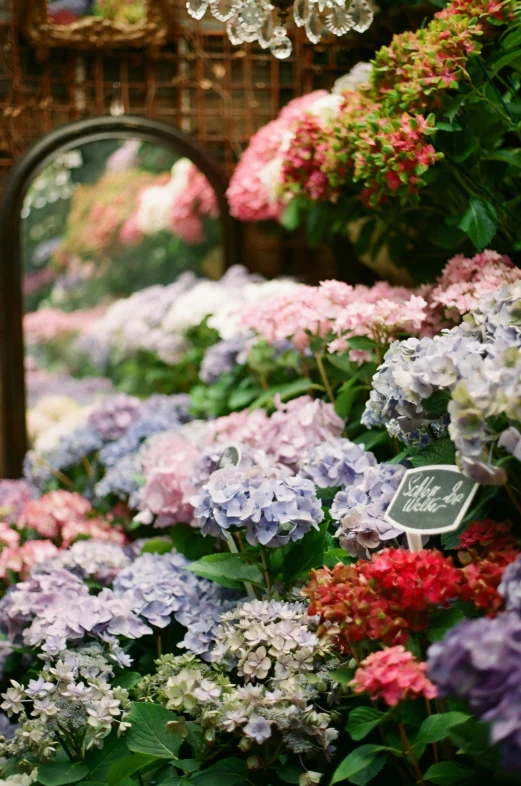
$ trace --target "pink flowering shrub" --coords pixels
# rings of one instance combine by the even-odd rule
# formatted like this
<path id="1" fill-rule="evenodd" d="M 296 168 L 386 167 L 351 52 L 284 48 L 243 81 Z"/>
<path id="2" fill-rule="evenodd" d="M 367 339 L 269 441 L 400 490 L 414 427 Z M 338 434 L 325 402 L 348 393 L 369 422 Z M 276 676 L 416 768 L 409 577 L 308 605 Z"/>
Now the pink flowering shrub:
<path id="1" fill-rule="evenodd" d="M 41 537 L 54 540 L 66 547 L 72 543 L 78 536 L 89 537 L 115 542 L 123 544 L 127 541 L 122 529 L 97 517 L 89 501 L 80 494 L 63 490 L 56 490 L 44 495 L 39 499 L 30 501 L 24 508 L 17 524 L 19 530 L 29 529 L 38 533 Z"/>
<path id="2" fill-rule="evenodd" d="M 436 688 L 425 675 L 427 668 L 427 663 L 417 662 L 411 652 L 405 650 L 401 644 L 371 654 L 362 661 L 351 684 L 355 693 L 367 693 L 371 699 L 381 698 L 390 706 L 396 706 L 399 702 L 409 699 L 414 699 L 422 696 L 428 699 L 436 698 L 437 693 Z"/>
<path id="3" fill-rule="evenodd" d="M 263 170 L 271 164 L 280 154 L 285 137 L 291 130 L 306 108 L 311 105 L 318 99 L 327 95 L 326 91 L 321 90 L 293 100 L 282 109 L 277 119 L 269 123 L 253 135 L 234 172 L 227 193 L 232 215 L 243 221 L 257 221 L 280 218 L 284 207 L 280 200 L 270 200 L 267 187 L 263 179 Z"/>
<path id="4" fill-rule="evenodd" d="M 141 512 L 136 519 L 140 522 L 150 524 L 155 516 L 154 526 L 158 528 L 166 527 L 179 522 L 191 522 L 194 508 L 188 500 L 195 492 L 189 481 L 194 462 L 199 455 L 199 451 L 175 431 L 151 441 L 149 448 L 145 448 L 142 460 L 143 472 L 146 481 L 141 493 Z"/>
<path id="5" fill-rule="evenodd" d="M 5 522 L 0 522 L 0 546 L 16 547 L 18 544 L 20 539 L 20 535 Z"/>
<path id="6" fill-rule="evenodd" d="M 23 480 L 0 479 L 0 520 L 4 520 L 9 523 L 14 523 L 21 513 L 24 507 L 35 495 L 34 490 Z"/>
<path id="7" fill-rule="evenodd" d="M 246 410 L 231 413 L 230 415 L 220 417 L 212 421 L 208 422 L 207 426 L 209 434 L 209 442 L 213 441 L 221 444 L 230 442 L 247 444 L 253 447 L 260 447 L 259 440 L 259 436 L 268 422 L 268 417 L 264 409 L 256 409 L 252 411 Z"/>
<path id="8" fill-rule="evenodd" d="M 177 196 L 173 202 L 171 210 L 169 227 L 173 234 L 177 236 L 187 243 L 194 245 L 204 242 L 204 225 L 203 220 L 205 216 L 215 220 L 219 214 L 215 191 L 206 178 L 193 163 L 189 172 L 187 185 Z"/>
<path id="9" fill-rule="evenodd" d="M 105 312 L 106 308 L 102 306 L 96 308 L 66 312 L 52 308 L 44 308 L 25 314 L 23 320 L 24 335 L 28 344 L 37 344 L 46 343 L 61 337 L 77 333 L 85 333 Z"/>
<path id="10" fill-rule="evenodd" d="M 15 574 L 18 578 L 23 579 L 28 578 L 33 569 L 40 563 L 58 554 L 59 550 L 51 541 L 46 540 L 31 540 L 27 541 L 21 546 L 10 546 L 0 551 L 0 579 L 9 580 L 9 573 Z"/>

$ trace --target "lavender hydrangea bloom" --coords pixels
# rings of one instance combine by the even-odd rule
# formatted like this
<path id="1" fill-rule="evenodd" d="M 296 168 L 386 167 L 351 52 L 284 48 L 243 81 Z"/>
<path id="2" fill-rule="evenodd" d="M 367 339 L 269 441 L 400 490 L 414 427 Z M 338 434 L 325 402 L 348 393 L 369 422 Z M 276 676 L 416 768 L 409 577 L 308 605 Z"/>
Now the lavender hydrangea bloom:
<path id="1" fill-rule="evenodd" d="M 428 675 L 437 687 L 441 697 L 455 696 L 467 700 L 473 712 L 481 719 L 489 722 L 491 727 L 491 742 L 500 744 L 504 767 L 518 772 L 521 766 L 521 664 L 519 656 L 521 649 L 521 617 L 513 612 L 506 612 L 495 617 L 464 621 L 451 629 L 443 641 L 432 645 L 428 652 Z"/>
<path id="2" fill-rule="evenodd" d="M 242 350 L 244 345 L 244 338 L 241 334 L 229 339 L 220 341 L 210 347 L 206 352 L 202 362 L 199 374 L 202 381 L 208 384 L 212 384 L 217 381 L 222 374 L 229 373 L 233 368 L 237 362 L 238 356 Z"/>
<path id="3" fill-rule="evenodd" d="M 208 655 L 215 640 L 214 632 L 218 625 L 221 613 L 236 604 L 227 601 L 225 591 L 216 584 L 200 578 L 185 569 L 189 562 L 182 554 L 175 553 L 157 554 L 145 553 L 117 575 L 114 584 L 114 594 L 128 602 L 134 612 L 145 618 L 151 624 L 162 629 L 167 626 L 172 616 L 181 624 L 189 629 L 185 637 L 178 645 L 204 657 Z"/>
<path id="4" fill-rule="evenodd" d="M 188 411 L 189 403 L 189 397 L 183 394 L 169 396 L 157 394 L 151 397 L 141 404 L 139 415 L 122 438 L 105 446 L 100 453 L 100 459 L 105 466 L 112 467 L 120 460 L 129 454 L 137 451 L 142 441 L 152 435 L 164 431 L 171 430 L 183 423 L 189 422 L 190 418 Z"/>
<path id="5" fill-rule="evenodd" d="M 90 595 L 87 586 L 76 576 L 66 570 L 59 570 L 54 573 L 34 575 L 30 580 L 21 583 L 9 594 L 6 609 L 8 618 L 13 621 L 30 622 L 23 632 L 24 644 L 35 647 L 39 646 L 47 655 L 55 655 L 65 649 L 68 641 L 78 641 L 90 636 L 108 641 L 119 635 L 129 638 L 138 638 L 152 631 L 135 614 L 129 601 L 116 596 L 110 589 L 104 589 L 96 596 Z"/>
<path id="6" fill-rule="evenodd" d="M 349 487 L 337 493 L 333 502 L 330 513 L 333 519 L 340 521 L 340 525 L 336 533 L 341 546 L 353 556 L 369 558 L 369 548 L 376 548 L 383 541 L 398 537 L 403 533 L 385 520 L 384 515 L 406 471 L 402 465 L 378 464 L 367 469 L 362 476 Z"/>
<path id="7" fill-rule="evenodd" d="M 119 460 L 115 465 L 110 467 L 103 478 L 96 485 L 94 491 L 97 498 L 101 500 L 110 495 L 113 495 L 122 500 L 129 503 L 131 508 L 138 508 L 141 485 L 139 481 L 141 473 L 141 464 L 139 458 L 139 452 L 128 454 Z"/>
<path id="8" fill-rule="evenodd" d="M 502 595 L 505 600 L 505 605 L 508 610 L 512 610 L 517 612 L 521 612 L 521 556 L 518 556 L 514 562 L 510 563 L 504 571 L 501 583 L 498 588 L 498 592 Z"/>
<path id="9" fill-rule="evenodd" d="M 28 451 L 24 459 L 24 478 L 39 488 L 53 477 L 53 470 L 61 471 L 78 464 L 84 458 L 100 450 L 103 445 L 103 440 L 100 435 L 86 426 L 80 426 L 61 438 L 56 449 L 42 456 L 35 451 Z"/>
<path id="10" fill-rule="evenodd" d="M 276 472 L 263 472 L 255 467 L 246 470 L 230 466 L 214 472 L 201 494 L 194 502 L 196 506 L 194 516 L 203 534 L 223 537 L 230 528 L 247 528 L 246 539 L 252 545 L 277 546 L 301 539 L 312 527 L 317 529 L 324 516 L 320 502 L 316 496 L 313 482 L 300 476 L 288 477 Z"/>
<path id="11" fill-rule="evenodd" d="M 208 481 L 213 473 L 218 470 L 224 453 L 227 447 L 225 443 L 222 444 L 210 445 L 203 450 L 200 456 L 194 463 L 192 474 L 190 478 L 190 482 L 193 487 L 200 490 Z M 270 461 L 264 451 L 259 449 L 255 449 L 244 443 L 237 443 L 237 447 L 240 452 L 241 457 L 239 466 L 243 469 L 249 468 L 255 466 L 267 468 L 270 466 Z"/>
<path id="12" fill-rule="evenodd" d="M 321 444 L 310 452 L 301 469 L 301 474 L 311 479 L 319 488 L 350 486 L 362 477 L 365 472 L 376 464 L 376 460 L 373 454 L 365 450 L 363 446 L 354 443 L 346 439 L 336 439 Z"/>
<path id="13" fill-rule="evenodd" d="M 103 400 L 90 414 L 87 423 L 88 427 L 97 432 L 105 442 L 117 440 L 123 436 L 131 425 L 138 418 L 141 405 L 140 399 L 133 396 L 129 396 L 123 393 L 119 393 Z"/>
<path id="14" fill-rule="evenodd" d="M 130 560 L 122 547 L 114 543 L 92 539 L 77 541 L 67 549 L 59 552 L 59 554 L 38 564 L 33 572 L 33 576 L 40 573 L 51 574 L 62 569 L 69 571 L 83 579 L 87 577 L 105 585 L 110 584 L 121 570 L 129 564 Z"/>

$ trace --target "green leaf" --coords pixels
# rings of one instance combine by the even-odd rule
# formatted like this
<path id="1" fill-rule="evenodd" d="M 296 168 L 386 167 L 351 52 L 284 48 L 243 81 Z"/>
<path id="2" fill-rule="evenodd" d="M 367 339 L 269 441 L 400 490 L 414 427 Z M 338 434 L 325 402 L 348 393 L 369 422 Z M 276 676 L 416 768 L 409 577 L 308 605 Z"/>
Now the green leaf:
<path id="1" fill-rule="evenodd" d="M 353 678 L 355 673 L 355 669 L 344 667 L 346 668 L 335 669 L 330 672 L 330 678 L 335 681 L 342 685 L 346 685 L 350 683 Z"/>
<path id="2" fill-rule="evenodd" d="M 97 781 L 106 782 L 107 774 L 113 762 L 128 755 L 128 749 L 123 739 L 118 737 L 116 731 L 112 731 L 110 735 L 105 738 L 103 748 L 99 749 L 93 748 L 86 752 L 85 757 L 85 762 L 89 769 L 92 778 Z"/>
<path id="3" fill-rule="evenodd" d="M 498 74 L 501 69 L 508 65 L 514 66 L 517 60 L 521 64 L 521 53 L 518 47 L 516 50 L 508 52 L 504 54 L 495 62 L 490 71 L 490 76 L 494 77 Z"/>
<path id="4" fill-rule="evenodd" d="M 439 762 L 431 766 L 423 776 L 425 781 L 443 786 L 451 786 L 451 784 L 456 784 L 474 777 L 476 773 L 474 770 L 463 766 L 455 762 Z"/>
<path id="5" fill-rule="evenodd" d="M 366 450 L 371 450 L 375 446 L 384 442 L 388 439 L 388 433 L 384 430 L 372 430 L 358 436 L 352 440 L 356 444 L 362 444 Z"/>
<path id="6" fill-rule="evenodd" d="M 423 721 L 417 736 L 416 742 L 428 744 L 438 742 L 447 737 L 452 729 L 463 724 L 469 720 L 470 716 L 460 712 L 448 712 L 444 713 L 436 714 L 430 716 Z"/>
<path id="7" fill-rule="evenodd" d="M 344 564 L 350 564 L 353 560 L 344 549 L 340 548 L 333 548 L 335 549 L 330 549 L 324 553 L 323 560 L 323 565 L 329 567 L 334 567 L 338 562 L 342 562 Z"/>
<path id="8" fill-rule="evenodd" d="M 313 529 L 302 538 L 301 540 L 291 547 L 283 562 L 283 577 L 286 583 L 290 583 L 294 582 L 296 578 L 303 574 L 307 575 L 312 568 L 321 567 L 323 564 L 325 534 L 327 530 L 327 523 L 323 523 L 318 531 Z"/>
<path id="9" fill-rule="evenodd" d="M 107 782 L 108 786 L 115 786 L 123 780 L 136 772 L 151 762 L 156 760 L 156 756 L 140 753 L 134 753 L 116 761 L 110 766 L 107 777 Z"/>
<path id="10" fill-rule="evenodd" d="M 465 615 L 460 608 L 454 606 L 447 609 L 442 610 L 431 616 L 431 620 L 428 628 L 426 632 L 429 641 L 434 642 L 441 641 L 449 630 L 453 628 L 456 624 L 465 619 Z"/>
<path id="11" fill-rule="evenodd" d="M 449 738 L 459 752 L 461 751 L 469 755 L 473 758 L 481 765 L 496 771 L 499 767 L 499 756 L 497 747 L 490 746 L 489 737 L 489 725 L 474 718 L 470 718 L 467 722 L 457 727 L 450 731 Z"/>
<path id="12" fill-rule="evenodd" d="M 38 770 L 38 781 L 45 786 L 62 786 L 80 781 L 88 775 L 89 769 L 85 764 L 79 763 L 72 763 L 68 762 L 52 762 L 39 765 Z"/>
<path id="13" fill-rule="evenodd" d="M 286 401 L 303 394 L 311 390 L 323 390 L 322 386 L 312 383 L 308 378 L 300 378 L 292 382 L 273 386 L 261 395 L 251 404 L 250 409 L 262 408 L 272 407 L 275 395 L 279 394 L 281 401 Z"/>
<path id="14" fill-rule="evenodd" d="M 183 739 L 182 735 L 166 728 L 166 724 L 172 721 L 178 721 L 178 715 L 157 704 L 133 702 L 128 719 L 132 725 L 128 730 L 125 738 L 128 748 L 134 752 L 147 754 L 159 758 L 176 759 Z"/>
<path id="15" fill-rule="evenodd" d="M 121 687 L 127 690 L 129 690 L 135 686 L 142 679 L 142 675 L 137 672 L 131 671 L 129 672 L 125 672 L 117 677 L 112 681 L 112 685 L 117 687 Z"/>
<path id="16" fill-rule="evenodd" d="M 202 772 L 196 774 L 192 777 L 190 782 L 198 786 L 246 786 L 247 770 L 245 761 L 235 758 L 229 758 L 222 760 L 207 768 Z"/>
<path id="17" fill-rule="evenodd" d="M 184 567 L 197 575 L 215 582 L 223 586 L 230 588 L 242 589 L 244 582 L 251 583 L 263 587 L 264 583 L 262 572 L 257 566 L 246 563 L 240 554 L 224 553 L 208 555 Z"/>
<path id="18" fill-rule="evenodd" d="M 281 224 L 286 230 L 291 232 L 297 229 L 300 224 L 300 200 L 293 198 L 288 204 L 279 220 Z"/>
<path id="19" fill-rule="evenodd" d="M 176 549 L 191 561 L 197 560 L 208 554 L 213 553 L 215 546 L 212 538 L 205 538 L 201 535 L 200 530 L 195 529 L 188 524 L 180 523 L 169 529 L 169 535 Z"/>
<path id="20" fill-rule="evenodd" d="M 157 537 L 148 539 L 141 549 L 141 554 L 148 553 L 164 554 L 172 551 L 173 547 L 173 544 L 171 540 L 160 537 Z"/>
<path id="21" fill-rule="evenodd" d="M 337 396 L 335 402 L 335 411 L 343 420 L 347 419 L 351 410 L 353 404 L 360 392 L 366 392 L 366 389 L 362 386 L 350 386 L 350 387 L 340 392 Z"/>
<path id="22" fill-rule="evenodd" d="M 448 404 L 451 399 L 449 391 L 442 389 L 440 389 L 427 398 L 422 401 L 422 406 L 430 415 L 437 416 L 441 416 L 446 414 Z"/>
<path id="23" fill-rule="evenodd" d="M 419 467 L 431 465 L 453 465 L 455 462 L 455 447 L 453 442 L 449 439 L 440 439 L 409 457 L 410 463 L 415 467 Z"/>
<path id="24" fill-rule="evenodd" d="M 365 707 L 361 706 L 354 709 L 349 713 L 346 729 L 354 741 L 358 741 L 364 738 L 377 726 L 385 716 L 386 714 L 371 707 Z"/>
<path id="25" fill-rule="evenodd" d="M 355 336 L 347 338 L 346 340 L 349 346 L 354 349 L 361 350 L 370 351 L 374 349 L 377 345 L 375 341 L 367 336 L 363 335 L 359 336 Z"/>
<path id="26" fill-rule="evenodd" d="M 343 780 L 348 780 L 352 782 L 351 778 L 366 769 L 378 757 L 381 752 L 388 750 L 386 747 L 379 745 L 367 744 L 358 747 L 347 756 L 341 763 L 336 770 L 331 781 L 331 786 Z"/>
<path id="27" fill-rule="evenodd" d="M 382 755 L 375 759 L 362 770 L 356 774 L 351 776 L 349 780 L 350 783 L 356 786 L 364 786 L 372 780 L 384 767 L 387 762 L 387 755 Z"/>
<path id="28" fill-rule="evenodd" d="M 458 227 L 466 233 L 474 245 L 477 251 L 481 252 L 492 240 L 497 232 L 498 224 L 498 218 L 494 206 L 480 198 L 474 196 L 471 197 L 466 211 L 458 223 Z"/>
<path id="29" fill-rule="evenodd" d="M 300 776 L 303 771 L 302 767 L 298 767 L 297 765 L 291 763 L 287 763 L 279 766 L 276 770 L 278 777 L 285 783 L 294 784 L 298 784 Z"/>
<path id="30" fill-rule="evenodd" d="M 202 763 L 193 759 L 180 759 L 173 762 L 173 766 L 185 772 L 189 772 L 190 773 L 195 772 L 200 769 Z"/>

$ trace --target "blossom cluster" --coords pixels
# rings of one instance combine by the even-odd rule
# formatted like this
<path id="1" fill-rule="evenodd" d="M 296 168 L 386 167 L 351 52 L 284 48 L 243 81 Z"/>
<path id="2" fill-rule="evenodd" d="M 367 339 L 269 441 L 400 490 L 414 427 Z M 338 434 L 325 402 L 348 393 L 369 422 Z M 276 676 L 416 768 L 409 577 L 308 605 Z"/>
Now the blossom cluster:
<path id="1" fill-rule="evenodd" d="M 434 698 L 437 694 L 436 688 L 425 675 L 428 665 L 416 661 L 412 653 L 408 651 L 400 644 L 368 655 L 361 663 L 356 672 L 352 685 L 355 693 L 366 693 L 373 699 L 381 698 L 390 706 L 396 706 L 399 702 L 416 698 L 422 696 L 428 699 Z"/>

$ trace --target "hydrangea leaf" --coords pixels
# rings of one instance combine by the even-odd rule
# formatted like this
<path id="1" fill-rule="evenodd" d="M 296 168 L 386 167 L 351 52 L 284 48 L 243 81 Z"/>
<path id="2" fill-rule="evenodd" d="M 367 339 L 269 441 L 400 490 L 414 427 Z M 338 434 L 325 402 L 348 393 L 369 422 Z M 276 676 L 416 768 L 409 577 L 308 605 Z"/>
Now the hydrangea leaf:
<path id="1" fill-rule="evenodd" d="M 358 741 L 367 736 L 382 720 L 386 714 L 371 707 L 365 707 L 363 706 L 354 708 L 349 714 L 346 729 L 353 740 Z"/>
<path id="2" fill-rule="evenodd" d="M 452 729 L 463 724 L 470 719 L 470 715 L 459 712 L 447 712 L 445 713 L 435 714 L 425 719 L 420 728 L 416 741 L 428 744 L 438 742 L 447 737 Z"/>
<path id="3" fill-rule="evenodd" d="M 116 786 L 121 783 L 124 779 L 135 773 L 148 764 L 156 760 L 156 756 L 142 753 L 132 753 L 116 761 L 110 767 L 107 776 L 107 782 L 108 786 Z"/>
<path id="4" fill-rule="evenodd" d="M 208 555 L 186 566 L 186 569 L 202 577 L 215 582 L 225 587 L 241 589 L 245 581 L 259 586 L 264 586 L 262 572 L 257 566 L 246 563 L 240 554 L 220 553 Z"/>
<path id="5" fill-rule="evenodd" d="M 109 736 L 105 738 L 103 748 L 99 749 L 93 748 L 86 752 L 85 757 L 85 762 L 89 769 L 91 777 L 95 780 L 105 783 L 107 774 L 113 762 L 127 755 L 128 749 L 123 739 L 118 737 L 115 730 Z"/>
<path id="6" fill-rule="evenodd" d="M 459 622 L 466 618 L 462 610 L 456 606 L 442 610 L 434 615 L 427 630 L 427 636 L 430 642 L 440 641 L 444 638 L 445 634 Z"/>
<path id="7" fill-rule="evenodd" d="M 88 775 L 88 768 L 85 764 L 79 763 L 72 764 L 71 762 L 52 762 L 43 764 L 38 767 L 38 781 L 45 786 L 62 786 L 80 781 Z"/>
<path id="8" fill-rule="evenodd" d="M 347 780 L 353 784 L 352 778 L 358 775 L 363 775 L 363 771 L 367 769 L 376 759 L 381 758 L 385 760 L 370 777 L 374 777 L 381 768 L 382 768 L 386 758 L 378 756 L 389 749 L 384 746 L 373 744 L 367 744 L 358 747 L 347 756 L 341 763 L 336 770 L 331 781 L 331 786 L 339 782 Z M 356 783 L 362 783 L 358 779 Z M 363 780 L 364 784 L 369 780 Z"/>
<path id="9" fill-rule="evenodd" d="M 424 780 L 436 784 L 443 786 L 450 786 L 454 784 L 460 783 L 470 778 L 475 777 L 475 770 L 463 766 L 455 762 L 440 762 L 431 766 L 424 775 Z"/>
<path id="10" fill-rule="evenodd" d="M 142 753 L 159 758 L 173 759 L 177 757 L 178 752 L 183 740 L 183 735 L 167 728 L 165 724 L 178 720 L 177 715 L 158 704 L 134 702 L 129 717 L 130 727 L 125 738 L 129 749 L 138 753 Z"/>
<path id="11" fill-rule="evenodd" d="M 467 209 L 461 218 L 458 225 L 468 236 L 474 245 L 477 251 L 481 252 L 493 239 L 498 229 L 498 217 L 495 209 L 492 204 L 477 197 L 471 197 Z"/>
<path id="12" fill-rule="evenodd" d="M 221 759 L 221 761 L 192 776 L 190 782 L 196 786 L 246 786 L 247 774 L 247 770 L 245 762 L 236 758 Z"/>

